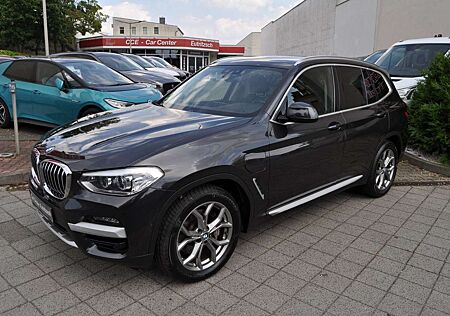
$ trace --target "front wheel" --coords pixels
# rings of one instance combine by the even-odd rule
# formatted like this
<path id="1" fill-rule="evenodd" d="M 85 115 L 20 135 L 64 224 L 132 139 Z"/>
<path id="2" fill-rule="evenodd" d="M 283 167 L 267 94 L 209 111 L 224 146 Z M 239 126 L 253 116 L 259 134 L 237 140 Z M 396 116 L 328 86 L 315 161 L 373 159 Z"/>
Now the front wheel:
<path id="1" fill-rule="evenodd" d="M 372 197 L 380 197 L 384 195 L 389 191 L 393 184 L 396 174 L 397 170 L 398 158 L 398 152 L 396 147 L 391 141 L 386 141 L 380 148 L 377 153 L 374 161 L 372 165 L 372 169 L 367 184 L 363 188 L 364 192 L 368 195 Z"/>
<path id="2" fill-rule="evenodd" d="M 180 199 L 170 208 L 162 226 L 160 236 L 157 244 L 156 259 L 162 269 L 188 282 L 198 281 L 206 278 L 217 272 L 230 258 L 237 244 L 240 228 L 240 218 L 239 207 L 231 195 L 220 187 L 212 186 L 206 186 L 190 191 Z"/>
<path id="3" fill-rule="evenodd" d="M 0 101 L 0 128 L 6 128 L 10 127 L 11 123 L 11 116 L 8 109 L 7 105 L 1 100 Z"/>

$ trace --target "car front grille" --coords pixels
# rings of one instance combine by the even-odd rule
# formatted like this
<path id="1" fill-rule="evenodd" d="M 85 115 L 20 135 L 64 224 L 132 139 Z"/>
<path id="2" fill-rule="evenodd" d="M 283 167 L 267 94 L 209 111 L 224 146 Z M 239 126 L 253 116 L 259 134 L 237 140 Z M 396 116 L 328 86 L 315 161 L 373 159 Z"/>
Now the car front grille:
<path id="1" fill-rule="evenodd" d="M 70 190 L 71 176 L 71 172 L 69 168 L 65 165 L 57 161 L 51 160 L 45 160 L 39 163 L 40 171 L 40 178 L 46 192 L 57 199 L 63 199 L 67 197 Z"/>

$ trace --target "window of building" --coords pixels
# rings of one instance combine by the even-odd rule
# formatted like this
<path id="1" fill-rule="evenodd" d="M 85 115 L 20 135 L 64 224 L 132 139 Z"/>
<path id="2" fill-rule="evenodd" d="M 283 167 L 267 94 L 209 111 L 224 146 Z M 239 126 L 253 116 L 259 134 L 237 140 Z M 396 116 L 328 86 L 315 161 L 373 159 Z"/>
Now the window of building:
<path id="1" fill-rule="evenodd" d="M 131 29 L 132 33 L 132 35 L 136 35 L 136 27 L 132 27 Z"/>
<path id="2" fill-rule="evenodd" d="M 147 35 L 148 33 L 148 28 L 147 27 L 143 27 L 143 35 Z"/>
<path id="3" fill-rule="evenodd" d="M 366 105 L 367 103 L 365 90 L 363 77 L 362 73 L 362 69 L 355 67 L 338 66 L 336 69 L 338 75 L 338 79 L 340 84 L 340 104 L 342 110 L 350 109 Z"/>
<path id="4" fill-rule="evenodd" d="M 119 34 L 125 34 L 125 32 L 124 27 L 119 27 Z"/>
<path id="5" fill-rule="evenodd" d="M 335 111 L 334 92 L 335 91 L 334 86 L 333 72 L 332 67 L 324 66 L 323 67 L 319 67 L 308 70 L 300 76 L 289 91 L 287 98 L 287 105 L 297 102 L 304 102 L 310 104 L 315 107 L 319 115 L 331 113 Z"/>
<path id="6" fill-rule="evenodd" d="M 157 35 L 159 34 L 159 27 L 154 27 L 154 34 Z"/>
<path id="7" fill-rule="evenodd" d="M 366 91 L 368 103 L 372 104 L 377 102 L 386 96 L 389 92 L 389 88 L 387 83 L 383 76 L 379 73 L 365 69 L 363 69 L 364 84 Z"/>

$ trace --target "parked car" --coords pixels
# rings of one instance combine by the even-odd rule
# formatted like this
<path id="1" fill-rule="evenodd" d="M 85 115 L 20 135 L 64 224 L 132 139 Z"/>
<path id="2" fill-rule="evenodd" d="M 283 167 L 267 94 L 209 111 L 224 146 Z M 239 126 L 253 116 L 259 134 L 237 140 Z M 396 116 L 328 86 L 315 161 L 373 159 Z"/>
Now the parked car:
<path id="1" fill-rule="evenodd" d="M 439 53 L 444 54 L 450 54 L 450 38 L 444 37 L 437 37 L 433 38 L 429 38 L 401 41 L 395 44 L 377 60 L 376 64 L 387 71 L 390 75 L 401 97 L 408 102 L 411 98 L 414 91 L 419 81 L 423 80 L 422 72 L 429 67 L 434 59 Z"/>
<path id="2" fill-rule="evenodd" d="M 7 56 L 0 56 L 0 63 L 7 61 L 15 60 L 14 59 L 14 58 Z"/>
<path id="3" fill-rule="evenodd" d="M 275 57 L 233 58 L 219 60 L 185 81 L 153 107 L 137 106 L 56 129 L 38 144 L 33 151 L 30 185 L 32 200 L 46 226 L 67 244 L 77 247 L 91 256 L 126 262 L 138 267 L 146 267 L 156 260 L 162 269 L 188 281 L 202 280 L 217 272 L 232 255 L 241 230 L 245 231 L 256 218 L 279 214 L 330 193 L 358 186 L 371 197 L 381 197 L 389 191 L 395 178 L 398 162 L 405 148 L 406 106 L 397 93 L 387 73 L 373 65 L 355 60 L 329 57 L 303 58 Z"/>
<path id="4" fill-rule="evenodd" d="M 369 55 L 363 59 L 365 62 L 369 62 L 370 63 L 375 64 L 378 59 L 386 52 L 386 49 L 381 49 L 383 50 L 378 50 Z"/>
<path id="5" fill-rule="evenodd" d="M 190 76 L 190 73 L 187 71 L 182 70 L 174 66 L 169 63 L 164 59 L 160 57 L 154 56 L 141 56 L 147 60 L 151 61 L 156 67 L 165 68 L 174 71 L 178 72 L 180 76 L 186 78 Z"/>
<path id="6" fill-rule="evenodd" d="M 121 54 L 104 52 L 77 52 L 75 53 L 63 53 L 52 55 L 51 58 L 77 58 L 93 60 L 100 62 L 127 77 L 135 82 L 148 83 L 153 84 L 164 94 L 179 84 L 180 80 L 172 76 L 159 73 L 148 72 L 147 70 Z"/>
<path id="7" fill-rule="evenodd" d="M 154 72 L 161 73 L 167 75 L 172 76 L 182 81 L 186 79 L 184 73 L 182 76 L 177 72 L 175 70 L 164 68 L 166 67 L 160 67 L 155 64 L 155 63 L 140 56 L 132 54 L 121 54 L 129 58 L 142 67 L 149 71 Z"/>
<path id="8" fill-rule="evenodd" d="M 11 125 L 12 105 L 8 84 L 15 79 L 18 116 L 19 121 L 51 126 L 60 125 L 90 114 L 117 109 L 140 103 L 145 103 L 160 99 L 162 95 L 158 90 L 150 87 L 146 84 L 137 84 L 113 70 L 95 61 L 62 58 L 54 60 L 35 58 L 29 58 L 0 63 L 0 127 L 5 128 Z"/>

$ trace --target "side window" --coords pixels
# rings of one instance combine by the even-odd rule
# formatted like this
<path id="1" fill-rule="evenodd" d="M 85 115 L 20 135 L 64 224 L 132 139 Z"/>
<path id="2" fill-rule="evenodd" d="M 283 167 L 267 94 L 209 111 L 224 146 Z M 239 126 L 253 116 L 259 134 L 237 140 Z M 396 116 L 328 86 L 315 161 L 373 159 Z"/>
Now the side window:
<path id="1" fill-rule="evenodd" d="M 53 64 L 46 62 L 38 62 L 37 64 L 36 79 L 36 83 L 48 86 L 56 87 L 56 79 L 58 78 L 62 80 L 64 80 L 61 70 L 59 67 Z"/>
<path id="2" fill-rule="evenodd" d="M 8 78 L 12 80 L 16 80 L 30 82 L 35 82 L 35 67 L 36 63 L 35 61 L 25 60 L 19 60 L 21 61 L 16 61 L 11 64 L 4 73 L 4 75 Z"/>
<path id="3" fill-rule="evenodd" d="M 384 97 L 389 93 L 389 87 L 384 78 L 380 73 L 374 71 L 366 70 L 368 69 L 363 69 L 364 84 L 367 96 L 368 103 L 371 104 L 375 103 L 380 100 Z"/>
<path id="4" fill-rule="evenodd" d="M 335 111 L 334 92 L 335 91 L 334 86 L 333 72 L 332 67 L 324 66 L 322 67 L 313 68 L 303 73 L 296 81 L 288 93 L 287 98 L 287 105 L 297 102 L 307 102 L 315 107 L 319 115 L 331 113 Z"/>
<path id="5" fill-rule="evenodd" d="M 362 106 L 367 105 L 366 95 L 365 90 L 363 77 L 361 69 L 356 67 L 351 67 L 339 66 L 334 69 L 336 69 L 340 86 L 340 104 L 342 110 L 350 109 Z"/>

